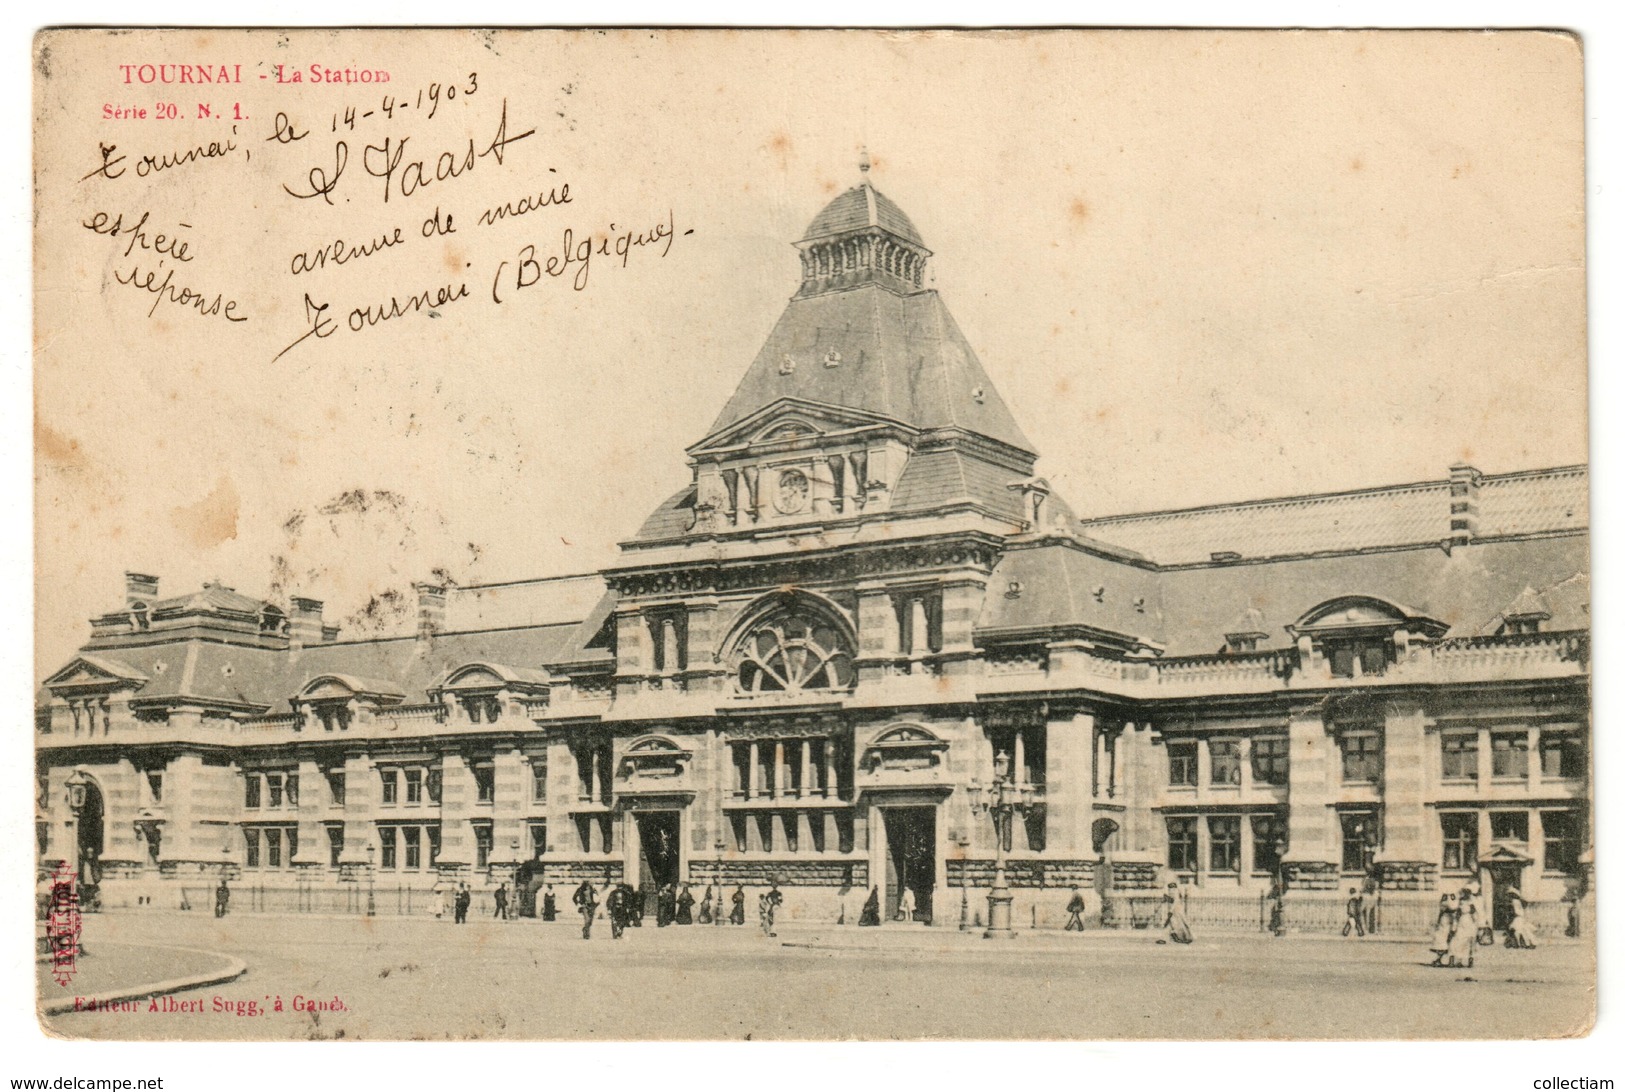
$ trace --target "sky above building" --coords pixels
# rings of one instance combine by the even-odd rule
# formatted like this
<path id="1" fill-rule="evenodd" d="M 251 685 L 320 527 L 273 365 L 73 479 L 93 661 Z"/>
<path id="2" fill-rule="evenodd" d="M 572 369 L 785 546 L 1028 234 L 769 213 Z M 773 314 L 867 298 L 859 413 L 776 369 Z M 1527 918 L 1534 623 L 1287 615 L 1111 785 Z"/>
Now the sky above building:
<path id="1" fill-rule="evenodd" d="M 407 620 L 411 583 L 439 572 L 461 584 L 587 571 L 608 562 L 650 511 L 688 479 L 684 449 L 705 435 L 801 281 L 793 242 L 871 157 L 870 181 L 906 214 L 932 252 L 929 277 L 1040 458 L 1039 470 L 1083 517 L 1440 478 L 1461 459 L 1492 473 L 1586 460 L 1583 147 L 1579 45 L 1562 35 L 1318 33 L 798 33 L 503 35 L 396 46 L 401 72 L 479 67 L 480 92 L 456 137 L 486 143 L 500 97 L 510 133 L 536 132 L 460 180 L 358 209 L 279 197 L 318 158 L 333 97 L 258 103 L 262 119 L 287 101 L 316 135 L 297 150 L 257 152 L 236 213 L 199 230 L 246 288 L 256 321 L 218 336 L 184 336 L 187 317 L 129 318 L 81 224 L 98 210 L 139 212 L 142 199 L 75 190 L 45 201 L 42 241 L 63 240 L 44 283 L 74 286 L 42 297 L 37 390 L 37 673 L 49 674 L 86 636 L 85 619 L 119 604 L 124 569 L 160 574 L 167 595 L 215 578 L 246 593 L 314 596 L 351 637 Z M 472 299 L 289 351 L 306 291 L 344 308 L 468 277 Z M 649 244 L 518 288 L 515 266 L 560 255 L 571 237 L 648 234 Z M 292 255 L 397 227 L 407 246 L 315 275 L 290 275 Z M 483 226 L 481 211 L 569 183 L 572 200 Z M 185 208 L 185 178 L 147 193 L 154 208 Z M 419 225 L 455 208 L 460 234 L 425 240 Z M 260 57 L 264 41 L 221 34 L 215 51 Z M 417 127 L 409 137 L 426 154 L 458 143 Z"/>

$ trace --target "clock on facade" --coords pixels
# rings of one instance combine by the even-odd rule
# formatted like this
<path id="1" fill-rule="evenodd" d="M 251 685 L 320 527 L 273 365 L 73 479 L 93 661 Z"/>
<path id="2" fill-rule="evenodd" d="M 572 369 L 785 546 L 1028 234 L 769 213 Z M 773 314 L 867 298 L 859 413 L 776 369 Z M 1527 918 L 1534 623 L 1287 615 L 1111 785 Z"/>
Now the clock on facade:
<path id="1" fill-rule="evenodd" d="M 807 476 L 801 471 L 794 468 L 780 472 L 777 481 L 776 506 L 781 513 L 792 514 L 799 512 L 805 507 L 810 490 L 810 485 Z"/>

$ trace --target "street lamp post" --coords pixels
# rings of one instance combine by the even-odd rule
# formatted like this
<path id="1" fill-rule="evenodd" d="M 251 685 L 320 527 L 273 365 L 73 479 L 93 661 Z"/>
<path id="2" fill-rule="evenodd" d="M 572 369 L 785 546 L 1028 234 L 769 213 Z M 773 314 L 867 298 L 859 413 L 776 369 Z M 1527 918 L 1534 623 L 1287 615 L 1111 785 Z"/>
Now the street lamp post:
<path id="1" fill-rule="evenodd" d="M 985 939 L 1014 939 L 1015 934 L 1011 926 L 1011 910 L 1013 899 L 1006 873 L 1005 845 L 1015 816 L 1026 812 L 1033 802 L 1031 785 L 1021 784 L 1011 774 L 1009 756 L 1001 751 L 995 756 L 993 781 L 984 788 L 979 781 L 973 780 L 969 788 L 970 806 L 973 814 L 991 816 L 995 830 L 995 871 L 993 884 L 988 896 L 988 926 L 983 935 Z"/>
<path id="2" fill-rule="evenodd" d="M 367 848 L 368 866 L 368 884 L 366 917 L 376 917 L 375 886 L 375 868 L 374 864 L 377 852 L 377 846 L 369 844 Z"/>

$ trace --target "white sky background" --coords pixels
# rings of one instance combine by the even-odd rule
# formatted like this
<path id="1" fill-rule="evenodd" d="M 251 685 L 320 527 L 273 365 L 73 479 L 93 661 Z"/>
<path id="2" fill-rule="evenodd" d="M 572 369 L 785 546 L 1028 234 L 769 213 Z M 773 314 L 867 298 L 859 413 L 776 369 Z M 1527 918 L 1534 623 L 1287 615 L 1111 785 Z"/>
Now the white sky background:
<path id="1" fill-rule="evenodd" d="M 88 616 L 120 606 L 125 568 L 157 574 L 170 595 L 215 578 L 255 596 L 270 588 L 274 555 L 293 562 L 292 591 L 328 601 L 330 622 L 443 566 L 461 583 L 591 571 L 688 477 L 682 449 L 702 438 L 799 282 L 793 242 L 827 200 L 856 181 L 859 147 L 871 150 L 874 183 L 908 213 L 932 249 L 935 283 L 1041 456 L 1040 469 L 1084 516 L 1439 478 L 1459 458 L 1492 472 L 1585 461 L 1583 197 L 1577 47 L 1565 37 L 1193 33 L 931 39 L 807 34 L 801 43 L 718 38 L 702 61 L 680 35 L 578 42 L 510 106 L 512 122 L 541 128 L 502 171 L 467 180 L 467 192 L 514 199 L 535 182 L 571 181 L 574 205 L 531 215 L 506 237 L 548 246 L 572 223 L 579 232 L 674 210 L 682 235 L 666 260 L 595 272 L 582 294 L 553 290 L 498 311 L 459 306 L 267 364 L 297 326 L 257 320 L 258 339 L 153 343 L 87 280 L 73 322 L 39 376 L 39 676 L 54 671 L 84 638 Z M 259 240 L 264 273 L 337 232 L 304 207 Z M 351 489 L 391 491 L 401 503 L 305 524 L 296 546 L 283 524 Z M 375 258 L 356 274 L 357 302 L 439 282 Z M 398 214 L 342 220 L 347 239 L 396 221 L 412 230 L 437 202 L 477 212 L 462 190 L 445 201 L 419 195 Z M 365 61 L 346 52 L 296 50 L 304 60 Z"/>
<path id="2" fill-rule="evenodd" d="M 1476 1089 L 1523 1089 L 1534 1076 L 1620 1076 L 1612 1043 L 1617 1036 L 1620 984 L 1611 933 L 1604 936 L 1602 1024 L 1591 1040 L 1540 1044 L 1313 1044 L 1253 1046 L 1195 1045 L 928 1046 L 853 1048 L 775 1046 L 625 1046 L 612 1050 L 594 1046 L 505 1047 L 488 1044 L 442 1047 L 393 1045 L 332 1047 L 292 1046 L 253 1048 L 149 1044 L 64 1044 L 42 1038 L 32 1016 L 32 969 L 18 944 L 5 946 L 6 1019 L 3 1030 L 8 1077 L 30 1072 L 96 1076 L 166 1075 L 170 1089 L 217 1088 L 224 1081 L 247 1092 L 287 1088 L 291 1082 L 317 1088 L 370 1086 L 381 1079 L 406 1087 L 470 1088 L 494 1082 L 536 1083 L 544 1070 L 554 1084 L 595 1088 L 658 1075 L 663 1088 L 717 1088 L 730 1081 L 766 1084 L 778 1089 L 826 1087 L 832 1072 L 885 1087 L 914 1089 L 948 1076 L 959 1086 L 987 1088 L 1036 1087 L 1060 1090 L 1114 1084 L 1138 1088 L 1257 1088 L 1259 1083 L 1301 1085 L 1325 1092 L 1372 1087 L 1423 1088 L 1470 1086 Z M 1532 401 L 1503 428 L 1481 427 L 1465 441 L 1440 417 L 1394 441 L 1391 427 L 1377 443 L 1371 430 L 1384 428 L 1382 413 L 1371 410 L 1353 417 L 1346 407 L 1372 407 L 1371 390 L 1386 396 L 1391 378 L 1366 380 L 1367 393 L 1351 403 L 1322 399 L 1313 404 L 1323 416 L 1319 433 L 1301 427 L 1293 434 L 1297 444 L 1316 442 L 1331 458 L 1297 458 L 1273 472 L 1283 443 L 1243 445 L 1250 457 L 1245 473 L 1237 473 L 1229 462 L 1190 450 L 1177 459 L 1142 453 L 1134 460 L 1118 457 L 1124 446 L 1143 441 L 1150 433 L 1121 426 L 1112 443 L 1099 438 L 1105 425 L 1086 428 L 1056 412 L 1061 423 L 1052 430 L 1037 416 L 1047 410 L 1047 398 L 1023 399 L 1007 378 L 1023 358 L 1003 356 L 1004 339 L 1024 337 L 1039 341 L 982 297 L 1000 289 L 994 271 L 1015 253 L 1032 254 L 1032 248 L 1017 248 L 1006 233 L 978 233 L 977 245 L 956 254 L 928 202 L 947 199 L 960 172 L 908 181 L 902 167 L 902 141 L 914 131 L 906 126 L 893 149 L 871 131 L 863 136 L 889 169 L 876 180 L 907 209 L 937 253 L 938 286 L 1026 429 L 1045 456 L 1043 466 L 1082 511 L 1118 510 L 1433 477 L 1470 442 L 1476 463 L 1489 472 L 1584 458 L 1583 423 L 1570 423 L 1563 443 L 1549 438 L 1524 449 L 1487 447 L 1497 440 L 1516 445 L 1536 421 L 1568 416 L 1581 397 L 1572 387 L 1513 375 Z M 1598 551 L 1597 608 L 1598 780 L 1609 781 L 1621 772 L 1605 726 L 1617 709 L 1610 667 L 1619 602 L 1611 578 L 1616 568 L 1607 551 L 1617 522 L 1606 486 L 1619 470 L 1617 439 L 1606 426 L 1619 402 L 1616 374 L 1607 365 L 1619 358 L 1618 324 L 1608 303 L 1619 298 L 1618 254 L 1621 241 L 1616 193 L 1620 174 L 1620 73 L 1625 62 L 1618 40 L 1619 18 L 1589 3 L 1558 3 L 1536 5 L 1478 4 L 1470 14 L 1486 24 L 1581 26 L 1587 33 L 1591 297 L 1597 303 L 1592 318 L 1594 403 L 1600 427 L 1595 435 L 1595 469 L 1606 483 L 1598 488 L 1594 522 Z M 645 510 L 682 480 L 680 448 L 705 428 L 794 285 L 793 258 L 784 243 L 811 218 L 822 198 L 806 176 L 795 175 L 800 194 L 785 197 L 783 210 L 760 241 L 760 268 L 781 279 L 759 285 L 744 277 L 735 322 L 740 326 L 738 358 L 725 362 L 686 412 L 669 398 L 644 399 L 657 407 L 650 433 L 673 456 L 647 475 L 627 473 L 581 486 L 585 492 L 607 493 L 620 515 L 617 519 L 581 518 L 584 529 L 603 522 L 602 542 L 629 534 Z M 1042 5 L 1023 10 L 1004 4 L 997 10 L 944 8 L 929 15 L 935 22 L 970 21 L 994 17 L 1042 22 L 1064 17 L 1175 23 L 1201 20 L 1279 25 L 1303 20 L 1306 11 L 1300 4 L 1258 3 L 1218 10 L 1207 4 L 1168 3 L 1152 5 L 1097 6 L 1086 12 L 1058 13 Z M 20 577 L 32 563 L 22 513 L 29 508 L 28 377 L 17 336 L 3 373 L 8 398 L 0 402 L 9 449 L 3 496 L 13 516 L 13 534 L 4 538 L 6 570 Z M 284 2 L 275 6 L 247 5 L 228 13 L 198 5 L 166 8 L 163 17 L 201 22 L 220 19 L 398 21 L 455 15 L 476 22 L 516 22 L 539 15 L 534 11 L 406 9 L 399 5 L 301 6 Z M 16 332 L 28 328 L 28 161 L 21 138 L 6 145 L 10 202 L 4 224 L 12 274 L 0 295 L 8 327 Z M 84 635 L 84 616 L 104 608 L 118 598 L 118 563 L 97 574 L 58 570 L 43 605 L 42 623 L 61 626 L 69 647 Z M 1314 13 L 1325 22 L 1448 25 L 1462 21 L 1459 6 L 1414 1 L 1402 4 L 1328 4 Z M 1166 335 L 1170 320 L 1154 324 L 1131 299 L 1111 303 L 1133 320 L 1119 329 L 1097 328 L 1096 338 L 1131 338 L 1148 347 L 1139 357 L 1120 355 L 1118 366 L 1133 379 L 1139 367 L 1164 361 L 1171 350 Z M 4 70 L 14 135 L 29 130 L 28 38 L 32 25 L 11 25 L 9 63 Z M 171 589 L 216 573 L 251 591 L 262 557 L 245 550 L 241 571 L 195 565 L 190 575 L 182 571 L 185 557 L 131 558 L 129 568 L 145 564 L 163 572 Z M 7 693 L 15 710 L 29 705 L 36 677 L 23 630 L 14 630 Z M 1318 367 L 1282 350 L 1278 359 L 1293 366 L 1277 385 L 1310 400 L 1318 384 L 1338 380 L 1339 371 Z M 1245 287 L 1249 278 L 1192 277 L 1186 290 L 1216 301 L 1233 322 L 1250 313 L 1227 294 Z M 813 16 L 827 21 L 920 19 L 920 14 L 867 2 L 843 11 L 839 5 L 823 4 Z M 15 806 L 2 852 L 8 876 L 27 873 L 28 815 Z M 16 760 L 0 768 L 7 800 L 28 800 L 27 733 L 18 733 Z M 136 15 L 126 5 L 80 4 L 52 13 L 62 20 L 121 21 Z M 27 885 L 18 883 L 4 904 L 7 935 L 17 937 L 30 927 Z M 640 22 L 670 21 L 674 13 L 624 5 L 581 14 L 585 17 Z M 1621 830 L 1605 793 L 1598 800 L 1599 843 L 1608 861 Z M 830 163 L 816 165 L 832 177 L 850 159 L 851 136 L 842 133 L 828 139 Z M 761 16 L 758 12 L 709 5 L 681 13 L 687 19 L 736 20 Z M 1280 338 L 1262 336 L 1263 324 L 1241 325 L 1248 353 L 1275 352 Z M 1453 385 L 1449 398 L 1433 403 L 1435 413 L 1458 399 L 1473 399 L 1488 382 L 1470 377 Z M 1281 290 L 1334 292 L 1335 280 L 1304 286 L 1301 265 L 1279 279 Z M 1309 201 L 1337 179 L 1328 161 L 1321 187 L 1282 185 L 1293 202 Z M 1537 262 L 1516 255 L 1486 267 L 1495 271 L 1563 264 L 1566 258 L 1547 256 Z M 1492 360 L 1506 357 L 1504 336 L 1473 341 L 1474 351 Z M 1012 194 L 1006 216 L 1025 216 L 1035 207 L 1030 188 Z M 1460 215 L 1463 210 L 1447 200 L 1436 214 L 1415 217 L 1414 230 L 1435 227 L 1439 215 Z M 751 174 L 724 148 L 717 148 L 710 168 Z M 1314 310 L 1286 308 L 1286 331 L 1314 329 L 1302 320 Z M 1605 867 L 1599 876 L 1605 906 L 1618 904 L 1611 870 Z M 1528 323 L 1505 321 L 1499 308 L 1483 309 L 1506 336 Z M 1037 289 L 1042 279 L 1005 264 L 1014 283 Z M 1097 503 L 1091 490 L 1126 489 L 1121 504 Z M 1229 119 L 1225 114 L 1204 119 L 1197 132 L 1198 142 Z M 1065 217 L 1051 210 L 1049 231 L 1036 237 L 1054 243 Z M 1300 229 L 1299 250 L 1311 252 L 1317 233 L 1309 222 Z M 582 569 L 597 562 L 597 556 L 577 562 L 567 553 L 556 568 Z M 1064 475 L 1058 461 L 1092 443 L 1090 460 L 1076 454 Z M 744 134 L 737 139 L 742 150 L 760 149 L 763 137 Z M 187 480 L 192 501 L 208 492 L 205 479 Z M 545 571 L 539 555 L 533 568 L 519 557 L 511 567 L 518 572 Z M 50 670 L 64 654 L 41 649 L 39 659 Z M 1303 149 L 1314 134 L 1302 131 L 1284 145 Z M 1146 264 L 1160 276 L 1174 276 L 1179 270 L 1154 261 Z M 1158 246 L 1161 232 L 1148 232 L 1136 241 L 1147 248 Z M 797 136 L 798 157 L 810 155 L 811 135 Z M 739 254 L 729 252 L 714 259 L 720 268 L 739 263 Z M 1338 446 L 1315 438 L 1351 434 L 1353 441 Z M 1114 255 L 1116 263 L 1135 263 L 1140 257 L 1134 250 Z M 1031 154 L 1056 159 L 1058 141 Z M 1443 284 L 1463 279 L 1460 269 L 1428 283 Z M 1425 341 L 1419 334 L 1439 327 L 1415 327 L 1403 332 L 1409 338 Z M 1164 389 L 1156 393 L 1164 402 L 1190 392 Z M 1433 100 L 1416 112 L 1425 120 L 1440 106 Z M 1416 400 L 1391 396 L 1389 404 L 1411 408 Z M 979 165 L 981 156 L 968 153 L 961 170 Z M 1150 210 L 1136 209 L 1144 224 L 1156 226 Z M 479 512 L 479 525 L 490 527 L 503 523 Z M 614 400 L 643 397 L 632 391 L 616 390 Z M 1164 303 L 1167 314 L 1184 317 L 1188 312 Z M 1554 217 L 1573 213 L 1547 208 L 1535 211 Z M 1209 443 L 1230 443 L 1232 437 L 1208 435 Z M 1198 162 L 1192 171 L 1213 170 L 1214 164 Z M 1000 240 L 1008 248 L 1000 254 L 988 240 Z M 549 17 L 569 18 L 570 11 L 548 11 Z M 794 12 L 781 12 L 774 19 L 797 20 Z M 1468 272 L 1465 283 L 1472 286 L 1481 274 Z M 1114 198 L 1131 202 L 1137 195 L 1130 191 Z M 746 305 L 753 297 L 761 309 L 752 313 Z M 739 216 L 746 206 L 736 202 L 730 208 Z M 554 507 L 550 518 L 563 518 L 564 510 Z M 1031 74 L 1018 71 L 1011 79 L 1027 79 Z M 1372 248 L 1379 255 L 1392 250 L 1391 246 Z M 1092 208 L 1106 195 L 1096 190 Z M 1104 230 L 1097 215 L 1091 230 Z M 1452 246 L 1472 241 L 1453 236 Z M 542 547 L 528 541 L 523 552 Z M 1170 201 L 1162 213 L 1180 208 Z M 1324 477 L 1329 468 L 1344 476 Z M 1097 275 L 1113 272 L 1109 263 Z M 1187 333 L 1185 342 L 1201 344 Z"/>

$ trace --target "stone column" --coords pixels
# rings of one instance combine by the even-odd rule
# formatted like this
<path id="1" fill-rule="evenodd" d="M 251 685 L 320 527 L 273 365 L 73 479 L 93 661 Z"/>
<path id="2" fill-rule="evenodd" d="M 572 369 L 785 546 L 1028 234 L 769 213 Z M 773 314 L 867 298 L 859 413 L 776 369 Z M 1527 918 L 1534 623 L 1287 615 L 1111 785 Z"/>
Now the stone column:
<path id="1" fill-rule="evenodd" d="M 785 744 L 784 740 L 774 740 L 773 745 L 773 759 L 772 798 L 776 800 L 782 798 L 785 794 L 786 785 Z"/>
<path id="2" fill-rule="evenodd" d="M 746 795 L 747 799 L 753 799 L 760 795 L 761 791 L 759 741 L 751 740 L 748 747 L 749 757 L 747 776 Z"/>
<path id="3" fill-rule="evenodd" d="M 1078 713 L 1068 718 L 1052 718 L 1043 729 L 1046 734 L 1046 769 L 1044 779 L 1044 792 L 1047 850 L 1077 858 L 1092 856 L 1089 832 L 1093 817 L 1092 798 L 1094 758 L 1099 732 L 1095 718 L 1089 713 Z"/>
<path id="4" fill-rule="evenodd" d="M 344 844 L 341 853 L 341 865 L 364 865 L 368 862 L 367 847 L 373 843 L 373 824 L 378 792 L 375 764 L 368 754 L 354 753 L 345 756 Z"/>
<path id="5" fill-rule="evenodd" d="M 477 788 L 466 758 L 458 751 L 448 750 L 442 754 L 441 805 L 441 850 L 438 863 L 442 871 L 458 872 L 471 868 L 475 859 L 474 838 L 470 820 L 477 795 Z"/>
<path id="6" fill-rule="evenodd" d="M 493 825 L 493 844 L 491 860 L 495 882 L 513 882 L 513 875 L 502 875 L 502 869 L 515 869 L 524 859 L 525 837 L 525 804 L 528 798 L 528 765 L 522 752 L 514 748 L 506 751 L 498 751 L 493 757 L 493 773 L 494 789 L 491 810 Z"/>
<path id="7" fill-rule="evenodd" d="M 324 775 L 314 757 L 302 756 L 298 765 L 299 794 L 297 808 L 297 853 L 290 861 L 298 869 L 316 874 L 326 867 L 328 859 L 328 840 L 325 826 L 322 821 L 327 812 Z"/>
<path id="8" fill-rule="evenodd" d="M 1426 760 L 1429 743 L 1437 745 L 1438 735 L 1428 733 L 1424 710 L 1418 701 L 1391 701 L 1383 732 L 1383 847 L 1379 863 L 1382 885 L 1386 888 L 1410 890 L 1430 890 L 1435 886 L 1437 867 L 1432 836 L 1433 812 L 1426 805 Z"/>
<path id="9" fill-rule="evenodd" d="M 917 658 L 929 653 L 929 619 L 924 596 L 916 595 L 910 598 L 909 653 Z"/>
<path id="10" fill-rule="evenodd" d="M 1292 886 L 1301 889 L 1331 889 L 1337 885 L 1338 861 L 1332 810 L 1336 745 L 1328 732 L 1319 705 L 1294 708 L 1289 715 L 1288 727 L 1289 745 L 1288 819 L 1289 847 L 1283 867 Z"/>

